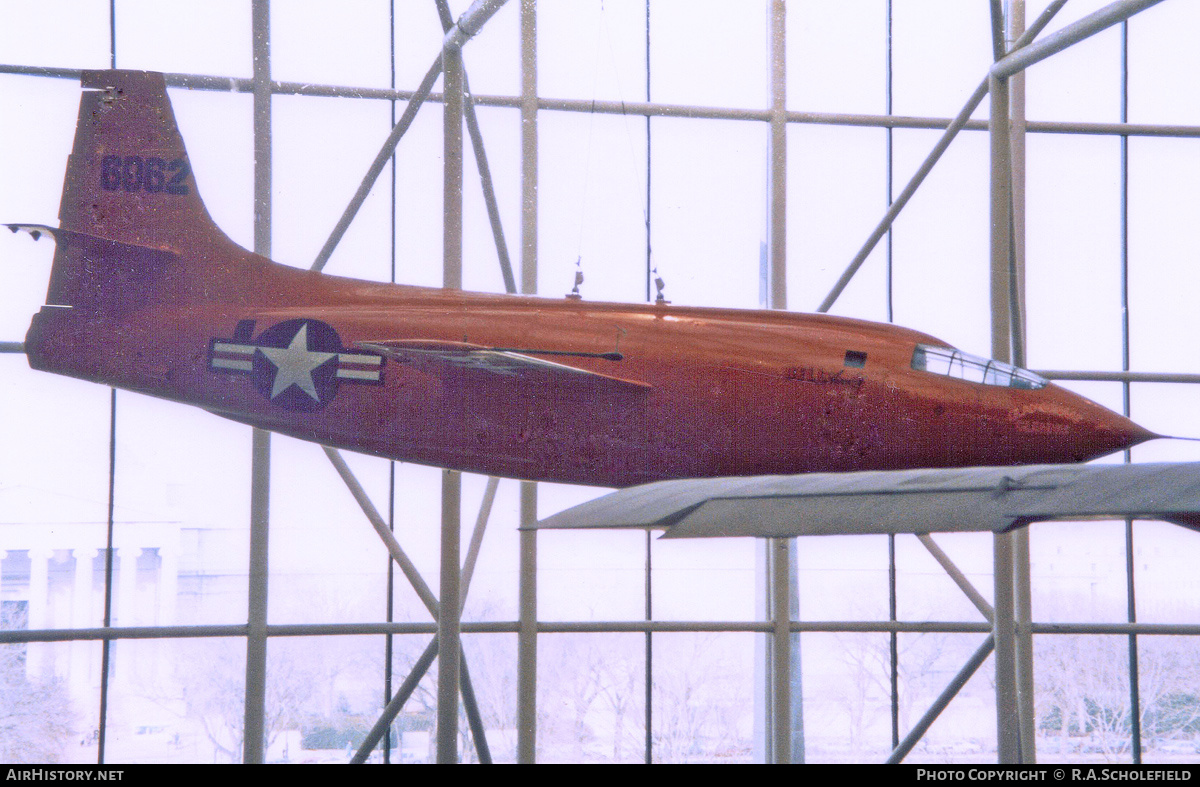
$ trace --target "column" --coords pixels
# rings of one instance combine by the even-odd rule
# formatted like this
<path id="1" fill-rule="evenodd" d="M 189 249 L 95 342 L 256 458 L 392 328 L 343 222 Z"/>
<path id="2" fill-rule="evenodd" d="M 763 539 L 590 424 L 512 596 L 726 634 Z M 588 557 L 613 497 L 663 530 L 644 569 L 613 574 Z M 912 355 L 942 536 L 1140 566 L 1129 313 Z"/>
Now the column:
<path id="1" fill-rule="evenodd" d="M 29 549 L 29 558 L 31 562 L 28 613 L 28 629 L 33 630 L 45 629 L 47 625 L 48 593 L 48 563 L 53 554 L 53 550 L 45 548 Z M 43 674 L 46 643 L 29 643 L 27 648 L 26 665 L 26 675 L 31 678 L 40 678 Z"/>
<path id="2" fill-rule="evenodd" d="M 95 548 L 80 548 L 72 551 L 75 562 L 75 568 L 72 598 L 72 614 L 71 627 L 76 628 L 87 628 L 93 625 L 91 617 L 93 589 L 93 573 L 94 559 L 98 553 Z M 90 688 L 90 671 L 89 656 L 92 650 L 92 642 L 83 640 L 76 640 L 71 643 L 70 667 L 68 679 L 72 696 L 82 699 L 88 695 Z"/>

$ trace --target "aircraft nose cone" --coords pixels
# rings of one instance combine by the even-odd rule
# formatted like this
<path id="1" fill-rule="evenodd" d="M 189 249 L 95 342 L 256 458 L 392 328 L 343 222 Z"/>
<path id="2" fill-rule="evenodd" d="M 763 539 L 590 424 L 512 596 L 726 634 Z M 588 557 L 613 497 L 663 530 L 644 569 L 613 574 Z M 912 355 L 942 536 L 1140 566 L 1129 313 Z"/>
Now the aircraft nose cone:
<path id="1" fill-rule="evenodd" d="M 1086 461 L 1130 448 L 1159 436 L 1121 415 L 1106 409 L 1088 400 L 1072 395 L 1076 399 L 1075 406 L 1077 413 L 1073 442 L 1079 454 L 1078 461 Z"/>
<path id="2" fill-rule="evenodd" d="M 1160 436 L 1142 427 L 1131 420 L 1115 413 L 1107 412 L 1109 417 L 1106 421 L 1095 426 L 1095 433 L 1092 441 L 1098 456 L 1124 450 Z"/>

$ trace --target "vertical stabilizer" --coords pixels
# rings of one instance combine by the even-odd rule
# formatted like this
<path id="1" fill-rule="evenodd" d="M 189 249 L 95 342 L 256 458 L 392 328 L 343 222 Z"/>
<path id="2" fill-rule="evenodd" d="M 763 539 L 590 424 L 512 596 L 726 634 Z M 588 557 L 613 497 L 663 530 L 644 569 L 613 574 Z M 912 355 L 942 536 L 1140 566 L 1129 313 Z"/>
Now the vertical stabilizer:
<path id="1" fill-rule="evenodd" d="M 250 256 L 235 246 L 213 222 L 202 202 L 161 74 L 135 71 L 83 71 L 81 100 L 74 145 L 68 161 L 59 213 L 60 225 L 46 303 L 123 314 L 153 303 L 201 302 L 229 295 L 231 275 Z"/>
<path id="2" fill-rule="evenodd" d="M 182 250 L 216 230 L 199 195 L 161 73 L 116 70 L 82 72 L 82 95 L 74 145 L 68 164 L 59 216 L 62 228 L 129 244 Z"/>

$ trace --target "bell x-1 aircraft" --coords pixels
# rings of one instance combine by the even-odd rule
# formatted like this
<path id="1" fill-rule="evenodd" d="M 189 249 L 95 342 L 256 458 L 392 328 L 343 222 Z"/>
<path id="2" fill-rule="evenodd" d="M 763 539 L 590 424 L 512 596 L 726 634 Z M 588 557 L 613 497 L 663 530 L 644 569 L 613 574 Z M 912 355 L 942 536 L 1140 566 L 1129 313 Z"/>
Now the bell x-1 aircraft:
<path id="1" fill-rule="evenodd" d="M 1081 462 L 1152 439 L 1153 433 L 1028 371 L 961 352 L 930 336 L 897 326 L 824 315 L 486 294 L 359 281 L 280 265 L 237 246 L 212 222 L 203 202 L 160 74 L 129 71 L 85 71 L 77 130 L 65 177 L 58 227 L 9 225 L 55 238 L 56 247 L 46 303 L 34 317 L 24 345 L 32 367 L 202 407 L 227 418 L 323 444 L 405 461 L 518 479 L 620 487 L 667 479 L 838 471 Z"/>

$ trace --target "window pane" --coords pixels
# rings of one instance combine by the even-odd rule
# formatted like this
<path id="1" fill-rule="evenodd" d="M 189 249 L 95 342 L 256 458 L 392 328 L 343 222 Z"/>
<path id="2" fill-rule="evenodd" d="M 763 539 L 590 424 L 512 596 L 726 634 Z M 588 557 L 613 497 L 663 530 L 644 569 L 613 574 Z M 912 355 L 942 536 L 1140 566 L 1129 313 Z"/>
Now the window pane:
<path id="1" fill-rule="evenodd" d="M 541 763 L 622 762 L 644 762 L 645 638 L 639 634 L 557 634 L 539 636 L 538 687 L 539 706 L 544 714 L 539 716 L 537 761 Z"/>
<path id="2" fill-rule="evenodd" d="M 653 635 L 653 762 L 658 763 L 748 763 L 753 761 L 754 710 L 757 705 L 752 699 L 755 680 L 755 657 L 754 634 L 678 633 Z"/>
<path id="3" fill-rule="evenodd" d="M 1198 754 L 1195 737 L 1200 711 L 1197 699 L 1200 694 L 1200 680 L 1196 668 L 1200 654 L 1200 642 L 1194 637 L 1159 637 L 1147 636 L 1138 638 L 1138 685 L 1141 710 L 1142 761 L 1146 763 L 1194 763 Z"/>
<path id="4" fill-rule="evenodd" d="M 244 714 L 245 642 L 238 638 L 203 638 L 186 640 L 115 641 L 111 658 L 109 703 L 105 762 L 226 763 L 242 762 Z M 279 730 L 267 729 L 268 742 L 273 742 Z"/>
<path id="5" fill-rule="evenodd" d="M 805 634 L 800 637 L 800 662 L 803 668 L 805 763 L 882 762 L 890 752 L 890 680 L 888 676 L 889 644 L 887 634 L 840 633 L 836 634 Z"/>
<path id="6" fill-rule="evenodd" d="M 906 758 L 904 763 L 996 763 L 996 720 L 993 658 L 989 657 L 965 684 Z M 910 730 L 959 673 L 963 666 L 984 642 L 984 635 L 931 633 L 927 634 L 900 634 L 898 638 L 899 727 L 902 738 Z"/>
<path id="7" fill-rule="evenodd" d="M 5 734 L 0 737 L 0 759 L 13 763 L 93 763 L 97 762 L 100 642 L 62 642 L 55 643 L 0 644 L 0 700 L 5 716 Z M 16 610 L 16 603 L 5 601 L 1 629 L 24 629 L 23 610 Z"/>
<path id="8" fill-rule="evenodd" d="M 1099 762 L 1132 763 L 1131 746 L 1128 639 L 1124 637 L 1057 635 L 1040 635 L 1034 639 L 1034 673 L 1039 754 L 1058 762 Z"/>

